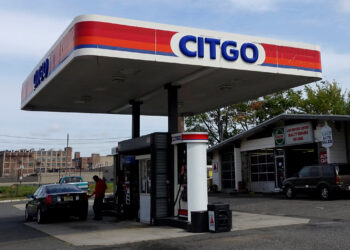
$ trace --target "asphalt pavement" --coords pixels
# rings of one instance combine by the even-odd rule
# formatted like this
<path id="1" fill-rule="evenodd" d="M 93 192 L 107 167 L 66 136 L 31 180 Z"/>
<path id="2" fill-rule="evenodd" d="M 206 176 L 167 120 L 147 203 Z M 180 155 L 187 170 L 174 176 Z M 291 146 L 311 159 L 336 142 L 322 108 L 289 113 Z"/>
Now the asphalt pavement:
<path id="1" fill-rule="evenodd" d="M 0 250 L 15 249 L 21 250 L 38 249 L 75 249 L 71 245 L 64 242 L 56 239 L 46 234 L 36 230 L 29 227 L 24 224 L 24 214 L 22 210 L 17 209 L 14 205 L 17 204 L 22 204 L 25 202 L 6 202 L 0 203 Z"/>
<path id="2" fill-rule="evenodd" d="M 115 245 L 103 245 L 75 246 L 25 224 L 23 220 L 23 212 L 20 208 L 23 202 L 11 203 L 0 203 L 0 249 L 119 249 L 245 249 L 345 249 L 349 249 L 350 243 L 350 199 L 346 197 L 329 201 L 322 201 L 312 198 L 304 197 L 293 200 L 287 200 L 280 196 L 250 195 L 216 195 L 209 198 L 210 202 L 220 202 L 229 203 L 232 210 L 246 218 L 245 214 L 250 215 L 250 223 L 256 226 L 224 233 L 209 233 L 189 235 L 184 237 L 168 238 L 157 240 L 146 240 Z M 257 227 L 264 217 L 277 219 L 279 215 L 281 220 L 293 217 L 307 220 L 308 223 L 280 225 L 273 225 L 266 227 Z M 240 223 L 238 216 L 233 222 L 233 228 Z M 116 233 L 114 237 L 123 237 L 121 233 Z M 90 216 L 87 223 L 90 223 Z"/>

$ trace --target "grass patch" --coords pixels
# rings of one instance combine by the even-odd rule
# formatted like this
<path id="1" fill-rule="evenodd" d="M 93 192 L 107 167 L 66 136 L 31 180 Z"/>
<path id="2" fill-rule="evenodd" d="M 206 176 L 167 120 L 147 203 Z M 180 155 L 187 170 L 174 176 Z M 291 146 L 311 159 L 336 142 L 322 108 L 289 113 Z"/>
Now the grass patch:
<path id="1" fill-rule="evenodd" d="M 114 193 L 114 183 L 112 182 L 108 182 L 106 183 L 107 187 L 106 193 Z M 95 188 L 95 183 L 90 183 L 89 188 L 90 191 L 89 192 L 90 194 L 94 192 Z"/>
<path id="2" fill-rule="evenodd" d="M 25 198 L 27 194 L 32 194 L 37 190 L 38 186 L 39 185 L 25 185 L 13 184 L 15 185 L 7 186 L 0 186 L 0 199 L 19 198 Z"/>
<path id="3" fill-rule="evenodd" d="M 30 194 L 34 194 L 34 193 L 40 185 L 28 185 L 24 184 L 20 185 L 14 184 L 15 185 L 7 186 L 0 186 L 0 200 L 11 199 L 15 199 L 26 198 L 26 195 Z M 114 182 L 109 182 L 105 184 L 107 184 L 107 188 L 106 193 L 113 193 L 114 186 Z M 89 187 L 90 191 L 90 195 L 95 189 L 95 183 L 91 183 Z"/>

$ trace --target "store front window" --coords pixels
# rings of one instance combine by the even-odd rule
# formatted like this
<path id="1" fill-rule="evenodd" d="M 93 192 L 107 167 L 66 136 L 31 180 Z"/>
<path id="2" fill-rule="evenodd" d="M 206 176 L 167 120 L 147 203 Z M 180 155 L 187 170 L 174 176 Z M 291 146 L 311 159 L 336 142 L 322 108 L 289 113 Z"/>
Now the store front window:
<path id="1" fill-rule="evenodd" d="M 267 149 L 265 150 L 252 151 L 248 153 L 248 157 L 250 162 L 250 169 L 251 187 L 252 191 L 257 192 L 266 192 L 273 191 L 275 187 L 275 162 L 274 153 L 273 149 Z"/>
<path id="2" fill-rule="evenodd" d="M 234 159 L 233 148 L 232 151 L 224 151 L 221 155 L 221 170 L 222 184 L 222 188 L 225 189 L 231 189 L 235 188 L 235 176 Z"/>

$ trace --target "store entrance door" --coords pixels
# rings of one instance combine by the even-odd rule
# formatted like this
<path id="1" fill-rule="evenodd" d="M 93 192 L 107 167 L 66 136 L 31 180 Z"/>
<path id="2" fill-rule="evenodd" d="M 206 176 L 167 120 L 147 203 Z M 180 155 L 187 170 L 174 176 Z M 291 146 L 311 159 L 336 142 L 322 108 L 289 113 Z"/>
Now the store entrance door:
<path id="1" fill-rule="evenodd" d="M 150 155 L 146 155 L 142 156 L 139 156 L 135 159 L 139 160 L 139 167 L 140 199 L 140 211 L 139 209 L 140 217 L 140 222 L 144 223 L 151 224 L 151 164 Z"/>
<path id="2" fill-rule="evenodd" d="M 275 156 L 276 176 L 276 191 L 282 189 L 282 185 L 283 181 L 285 178 L 285 159 L 284 155 L 279 155 Z"/>

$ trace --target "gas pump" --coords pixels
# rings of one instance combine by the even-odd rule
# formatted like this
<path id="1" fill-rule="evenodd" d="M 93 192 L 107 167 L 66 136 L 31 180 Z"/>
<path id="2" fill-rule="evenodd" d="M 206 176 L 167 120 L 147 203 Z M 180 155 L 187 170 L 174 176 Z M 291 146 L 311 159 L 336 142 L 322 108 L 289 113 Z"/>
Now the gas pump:
<path id="1" fill-rule="evenodd" d="M 117 143 L 119 150 L 119 158 L 117 166 L 118 178 L 118 196 L 124 217 L 132 219 L 137 218 L 144 223 L 153 224 L 165 222 L 170 214 L 175 214 L 184 219 L 184 224 L 191 222 L 191 213 L 197 214 L 207 210 L 208 199 L 207 188 L 207 145 L 208 137 L 207 133 L 198 132 L 184 133 L 172 135 L 171 141 L 174 146 L 173 158 L 168 156 L 170 152 L 169 143 L 169 133 L 155 133 Z M 169 158 L 174 160 L 173 164 L 169 164 Z"/>
<path id="2" fill-rule="evenodd" d="M 177 195 L 174 201 L 174 213 L 183 218 L 187 218 L 187 222 L 191 222 L 191 213 L 193 212 L 206 211 L 208 202 L 207 185 L 206 151 L 208 139 L 208 134 L 201 132 L 183 132 L 185 133 L 173 134 L 172 137 L 172 143 L 174 146 L 175 162 L 174 176 L 178 176 L 174 181 L 174 188 L 181 196 Z"/>
<path id="3" fill-rule="evenodd" d="M 176 209 L 175 207 L 175 214 L 181 219 L 185 219 L 186 221 L 188 217 L 187 202 L 187 172 L 186 161 L 187 163 L 186 145 L 184 144 L 179 144 L 175 147 L 177 147 L 177 171 L 178 189 L 174 204 L 178 208 Z"/>
<path id="4" fill-rule="evenodd" d="M 153 133 L 144 136 L 123 141 L 118 143 L 118 156 L 116 159 L 116 167 L 118 206 L 121 217 L 127 219 L 135 219 L 143 223 L 150 224 L 156 224 L 160 220 L 169 216 L 170 210 L 170 197 L 169 193 L 170 189 L 169 185 L 170 181 L 170 168 L 168 168 L 169 158 L 169 133 Z"/>
<path id="5" fill-rule="evenodd" d="M 138 217 L 139 197 L 138 184 L 139 186 L 138 177 L 138 168 L 136 164 L 135 157 L 133 156 L 122 156 L 119 163 L 120 165 L 118 169 L 117 176 L 117 200 L 118 214 L 123 218 L 133 219 Z"/>

